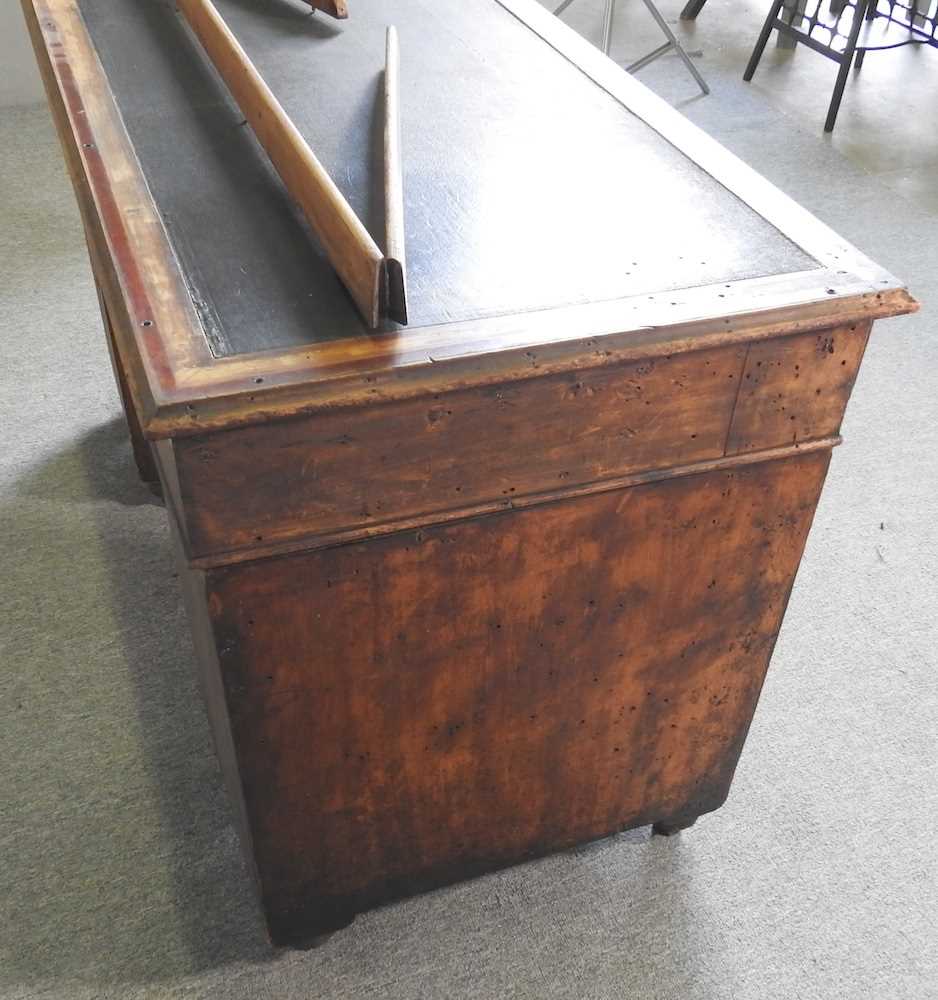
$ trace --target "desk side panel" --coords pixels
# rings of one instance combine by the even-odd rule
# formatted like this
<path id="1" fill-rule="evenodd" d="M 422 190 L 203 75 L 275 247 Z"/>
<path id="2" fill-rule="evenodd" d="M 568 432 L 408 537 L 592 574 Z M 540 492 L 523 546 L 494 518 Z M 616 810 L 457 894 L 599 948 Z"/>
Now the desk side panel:
<path id="1" fill-rule="evenodd" d="M 235 825 L 238 832 L 242 854 L 256 892 L 260 886 L 250 818 L 246 806 L 236 748 L 233 738 L 206 593 L 206 576 L 202 571 L 190 569 L 186 562 L 178 532 L 171 516 L 170 521 L 182 592 L 196 653 L 197 677 L 210 728 L 213 743 L 219 762 Z"/>
<path id="2" fill-rule="evenodd" d="M 273 939 L 288 942 L 345 923 L 361 908 L 653 821 L 692 818 L 723 803 L 746 735 L 827 468 L 829 452 L 817 453 L 630 488 L 306 553 L 213 570 L 208 575 L 209 607 Z"/>

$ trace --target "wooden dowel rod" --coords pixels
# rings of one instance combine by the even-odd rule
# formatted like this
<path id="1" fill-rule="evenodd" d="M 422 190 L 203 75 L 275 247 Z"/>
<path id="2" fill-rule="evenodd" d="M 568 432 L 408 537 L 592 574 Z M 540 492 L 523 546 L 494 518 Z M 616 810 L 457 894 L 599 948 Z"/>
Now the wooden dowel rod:
<path id="1" fill-rule="evenodd" d="M 386 312 L 390 318 L 401 324 L 407 324 L 406 285 L 406 267 L 400 108 L 399 73 L 400 58 L 397 30 L 392 26 L 387 28 L 386 45 L 385 93 L 385 196 Z"/>
<path id="2" fill-rule="evenodd" d="M 381 251 L 262 78 L 210 0 L 177 0 L 177 4 L 245 116 L 291 195 L 301 207 L 311 227 L 321 242 L 332 264 L 370 327 L 375 329 L 379 322 L 381 285 L 384 263 Z"/>

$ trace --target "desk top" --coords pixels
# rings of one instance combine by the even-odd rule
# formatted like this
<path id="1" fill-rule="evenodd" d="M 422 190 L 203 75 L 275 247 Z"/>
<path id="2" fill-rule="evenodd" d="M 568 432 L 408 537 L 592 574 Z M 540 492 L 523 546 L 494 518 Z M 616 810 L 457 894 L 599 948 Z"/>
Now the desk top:
<path id="1" fill-rule="evenodd" d="M 405 210 L 411 326 L 420 327 L 807 269 L 814 261 L 497 4 L 408 0 L 353 4 L 349 21 L 313 16 L 300 0 L 217 0 L 216 5 L 279 100 L 378 243 L 383 237 L 382 82 L 385 25 L 393 19 L 401 36 Z M 365 335 L 365 327 L 317 244 L 301 224 L 279 179 L 180 14 L 165 0 L 78 0 L 133 145 L 196 298 L 215 354 L 230 355 Z"/>
<path id="2" fill-rule="evenodd" d="M 751 335 L 755 316 L 780 327 L 893 314 L 915 307 L 900 285 L 736 160 L 530 0 L 392 0 L 354 5 L 346 22 L 311 14 L 300 0 L 214 0 L 277 97 L 380 245 L 383 219 L 381 85 L 386 24 L 400 30 L 410 326 L 370 334 L 202 50 L 169 0 L 23 0 L 95 251 L 110 261 L 131 334 L 122 344 L 150 434 L 159 436 L 259 418 L 263 414 L 394 393 L 425 378 L 508 378 L 539 363 L 578 365 L 576 357 L 640 349 L 642 345 Z"/>

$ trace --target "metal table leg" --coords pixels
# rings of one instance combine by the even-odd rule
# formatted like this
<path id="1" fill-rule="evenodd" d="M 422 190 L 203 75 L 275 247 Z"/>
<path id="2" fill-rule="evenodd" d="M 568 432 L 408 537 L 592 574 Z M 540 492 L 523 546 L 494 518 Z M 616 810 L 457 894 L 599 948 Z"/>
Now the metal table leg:
<path id="1" fill-rule="evenodd" d="M 612 29 L 616 6 L 616 0 L 607 0 L 604 11 L 602 42 L 602 49 L 605 54 L 609 55 L 611 49 Z"/>
<path id="2" fill-rule="evenodd" d="M 661 14 L 651 0 L 642 0 L 668 41 L 626 67 L 627 71 L 631 73 L 637 71 L 672 49 L 676 52 L 704 94 L 709 94 L 709 87 Z M 609 55 L 612 41 L 612 32 L 617 0 L 606 0 L 604 11 L 602 39 L 601 46 L 604 53 Z M 573 0 L 565 0 L 554 10 L 554 14 L 559 16 L 570 6 Z M 690 0 L 689 7 L 691 3 L 699 3 L 698 12 L 706 0 Z"/>
<path id="3" fill-rule="evenodd" d="M 634 72 L 651 62 L 670 49 L 675 51 L 697 83 L 704 95 L 710 94 L 709 87 L 661 14 L 651 0 L 643 0 L 645 6 L 667 38 L 667 42 L 647 55 L 636 61 L 626 68 L 628 72 Z"/>

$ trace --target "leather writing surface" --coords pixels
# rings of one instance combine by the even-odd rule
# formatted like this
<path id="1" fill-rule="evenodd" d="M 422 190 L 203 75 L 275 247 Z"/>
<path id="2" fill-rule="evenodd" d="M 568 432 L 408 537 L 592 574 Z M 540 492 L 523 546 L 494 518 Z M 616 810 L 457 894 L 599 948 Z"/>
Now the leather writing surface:
<path id="1" fill-rule="evenodd" d="M 492 0 L 361 2 L 342 23 L 313 14 L 298 0 L 216 0 L 217 6 L 293 120 L 380 245 L 383 231 L 381 87 L 385 26 L 394 22 L 400 33 L 409 305 L 412 327 L 464 320 L 809 269 L 814 261 Z M 161 0 L 78 0 L 212 346 L 220 356 L 368 334 L 354 307 L 214 70 L 171 3 Z"/>

